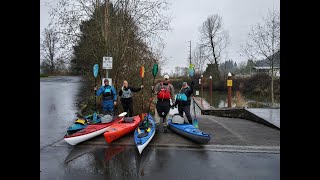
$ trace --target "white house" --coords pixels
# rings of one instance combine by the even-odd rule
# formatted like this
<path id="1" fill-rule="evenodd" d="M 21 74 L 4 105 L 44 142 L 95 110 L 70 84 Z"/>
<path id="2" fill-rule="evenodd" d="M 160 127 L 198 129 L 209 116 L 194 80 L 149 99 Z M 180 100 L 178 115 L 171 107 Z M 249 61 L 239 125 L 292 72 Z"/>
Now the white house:
<path id="1" fill-rule="evenodd" d="M 270 75 L 271 75 L 271 67 L 264 67 L 254 66 L 256 67 L 252 67 L 252 69 L 251 73 L 266 73 Z M 278 77 L 280 77 L 280 67 L 273 67 L 273 74 Z"/>

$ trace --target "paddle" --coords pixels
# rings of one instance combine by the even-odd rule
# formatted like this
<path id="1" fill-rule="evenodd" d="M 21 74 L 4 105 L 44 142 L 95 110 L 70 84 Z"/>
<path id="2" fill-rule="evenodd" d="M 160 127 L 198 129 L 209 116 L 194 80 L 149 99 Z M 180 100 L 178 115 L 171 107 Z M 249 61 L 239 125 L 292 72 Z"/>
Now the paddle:
<path id="1" fill-rule="evenodd" d="M 152 72 L 153 76 L 153 85 L 154 87 L 155 78 L 157 74 L 158 70 L 158 64 L 154 64 Z M 150 127 L 148 127 L 149 126 L 149 122 L 147 117 L 145 118 L 143 113 L 142 112 L 141 117 L 144 120 L 142 121 L 146 121 L 146 127 L 147 127 L 149 128 L 147 128 L 146 133 L 147 133 L 151 130 Z M 149 103 L 148 113 L 146 114 L 149 114 L 150 113 L 151 99 L 153 95 L 153 90 L 151 90 L 151 95 Z M 141 134 L 141 131 L 138 125 L 138 133 Z M 143 68 L 143 72 L 144 74 L 144 70 Z M 140 73 L 141 75 L 141 71 L 140 69 Z"/>
<path id="2" fill-rule="evenodd" d="M 142 85 L 144 85 L 144 80 L 143 82 L 144 78 L 144 66 L 141 66 L 140 71 L 140 76 L 142 79 Z M 143 87 L 142 90 L 142 112 L 143 114 L 144 106 L 144 100 L 143 91 Z"/>
<path id="3" fill-rule="evenodd" d="M 154 78 L 153 79 L 153 85 L 154 87 L 155 80 L 156 74 L 157 76 L 158 68 L 158 64 L 154 64 L 152 72 Z M 148 114 L 150 111 L 151 100 L 149 103 L 149 105 Z M 151 91 L 151 95 L 150 99 L 152 98 L 153 94 L 153 88 Z"/>
<path id="4" fill-rule="evenodd" d="M 195 117 L 193 121 L 193 124 L 195 128 L 198 128 L 198 121 L 196 117 L 195 106 L 195 102 L 193 97 L 193 101 L 194 115 Z M 192 79 L 193 78 L 195 73 L 194 66 L 194 65 L 190 63 L 189 68 L 189 75 Z"/>
<path id="5" fill-rule="evenodd" d="M 98 68 L 99 70 L 98 64 L 95 64 L 93 67 L 93 71 L 95 82 L 95 87 L 96 85 L 96 79 L 98 72 Z M 95 91 L 95 95 L 94 93 L 95 99 L 95 111 L 93 115 L 93 122 L 96 122 L 97 120 L 97 115 L 96 110 L 97 112 L 96 97 L 96 89 Z"/>

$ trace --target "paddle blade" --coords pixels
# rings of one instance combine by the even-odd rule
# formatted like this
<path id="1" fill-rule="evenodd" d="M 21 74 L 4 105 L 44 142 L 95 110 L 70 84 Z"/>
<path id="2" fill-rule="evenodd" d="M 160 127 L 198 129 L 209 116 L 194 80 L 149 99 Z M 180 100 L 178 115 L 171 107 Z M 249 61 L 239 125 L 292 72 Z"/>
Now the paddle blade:
<path id="1" fill-rule="evenodd" d="M 141 121 L 144 120 L 145 116 L 145 115 L 146 114 L 142 113 L 138 116 L 140 116 Z"/>
<path id="2" fill-rule="evenodd" d="M 138 129 L 138 134 L 141 134 L 141 131 L 139 127 L 138 127 L 137 131 Z"/>
<path id="3" fill-rule="evenodd" d="M 193 124 L 195 128 L 198 128 L 198 120 L 196 118 L 193 120 Z"/>
<path id="4" fill-rule="evenodd" d="M 118 117 L 122 117 L 126 115 L 127 113 L 128 112 L 124 112 L 120 114 L 119 113 Z"/>
<path id="5" fill-rule="evenodd" d="M 156 77 L 158 70 L 158 64 L 154 64 L 152 74 L 153 72 L 154 79 Z"/>
<path id="6" fill-rule="evenodd" d="M 95 79 L 97 77 L 99 66 L 98 68 L 98 64 L 95 64 L 93 67 L 93 72 Z"/>
<path id="7" fill-rule="evenodd" d="M 144 78 L 145 71 L 144 70 L 144 66 L 141 66 L 140 71 L 140 77 L 143 78 Z"/>
<path id="8" fill-rule="evenodd" d="M 194 65 L 192 64 L 190 64 L 189 69 L 189 76 L 192 77 L 193 77 L 195 72 L 194 67 Z"/>
<path id="9" fill-rule="evenodd" d="M 93 122 L 97 122 L 97 114 L 98 113 L 94 112 L 93 117 Z"/>

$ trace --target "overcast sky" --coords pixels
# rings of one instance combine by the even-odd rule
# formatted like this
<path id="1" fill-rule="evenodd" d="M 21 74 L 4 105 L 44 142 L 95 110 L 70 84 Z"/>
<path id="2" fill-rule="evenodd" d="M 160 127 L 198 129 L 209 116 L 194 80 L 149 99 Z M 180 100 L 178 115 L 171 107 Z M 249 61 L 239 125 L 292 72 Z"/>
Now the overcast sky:
<path id="1" fill-rule="evenodd" d="M 163 69 L 169 73 L 176 66 L 188 66 L 187 62 L 189 55 L 189 40 L 194 48 L 199 41 L 200 37 L 199 28 L 209 15 L 218 14 L 222 17 L 224 29 L 229 31 L 231 44 L 227 48 L 229 58 L 238 63 L 245 60 L 239 56 L 239 52 L 240 46 L 246 42 L 247 34 L 249 33 L 251 26 L 262 20 L 262 17 L 266 15 L 269 9 L 274 9 L 279 11 L 280 7 L 280 0 L 168 0 L 171 4 L 169 12 L 173 18 L 171 22 L 171 26 L 172 30 L 166 33 L 164 39 L 167 47 L 164 50 L 164 56 L 168 58 L 168 61 Z M 49 21 L 49 7 L 44 6 L 44 2 L 53 2 L 56 0 L 40 0 L 40 31 L 42 31 L 47 25 Z"/>

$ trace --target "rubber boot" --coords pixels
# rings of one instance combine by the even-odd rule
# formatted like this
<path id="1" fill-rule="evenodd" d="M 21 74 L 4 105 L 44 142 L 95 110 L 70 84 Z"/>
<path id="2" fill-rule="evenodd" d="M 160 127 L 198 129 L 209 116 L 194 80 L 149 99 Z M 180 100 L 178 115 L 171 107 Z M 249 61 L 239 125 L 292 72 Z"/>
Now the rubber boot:
<path id="1" fill-rule="evenodd" d="M 163 119 L 163 129 L 164 133 L 167 133 L 167 128 L 168 124 L 165 116 Z"/>

